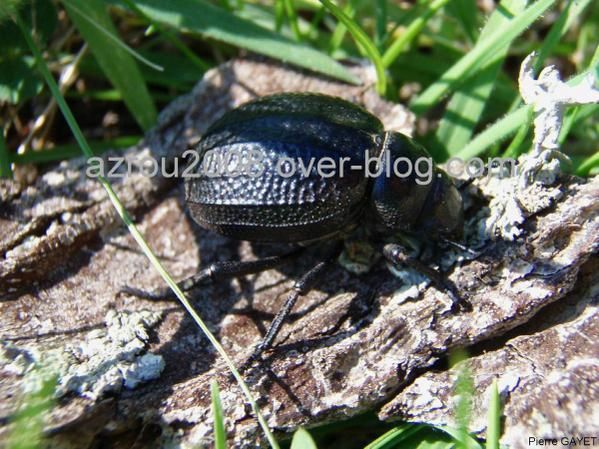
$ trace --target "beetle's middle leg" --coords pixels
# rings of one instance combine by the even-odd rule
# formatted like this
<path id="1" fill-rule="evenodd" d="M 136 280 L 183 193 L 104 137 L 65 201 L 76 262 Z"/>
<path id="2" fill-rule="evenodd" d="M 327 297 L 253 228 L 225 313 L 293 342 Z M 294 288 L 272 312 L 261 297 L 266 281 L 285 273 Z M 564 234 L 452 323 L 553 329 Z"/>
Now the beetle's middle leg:
<path id="1" fill-rule="evenodd" d="M 427 277 L 437 289 L 446 293 L 452 299 L 452 308 L 457 308 L 461 310 L 471 310 L 471 304 L 465 299 L 461 297 L 453 283 L 449 280 L 440 272 L 422 262 L 418 259 L 408 255 L 406 250 L 402 245 L 390 243 L 383 246 L 383 254 L 386 259 L 395 266 L 401 265 L 405 265 L 417 271 Z"/>
<path id="2" fill-rule="evenodd" d="M 260 358 L 263 352 L 271 347 L 285 320 L 292 310 L 299 297 L 309 292 L 335 262 L 341 253 L 343 248 L 343 242 L 339 241 L 334 244 L 326 254 L 322 260 L 314 266 L 299 279 L 295 283 L 282 308 L 278 311 L 262 341 L 257 345 L 252 354 L 242 366 L 240 370 L 245 370 L 255 361 Z"/>
<path id="3" fill-rule="evenodd" d="M 187 292 L 199 285 L 211 282 L 215 282 L 245 275 L 259 273 L 274 268 L 297 258 L 303 254 L 305 250 L 304 246 L 285 254 L 268 257 L 261 259 L 249 261 L 226 261 L 214 263 L 198 272 L 194 275 L 182 281 L 177 284 L 182 291 Z M 151 300 L 164 300 L 173 298 L 173 293 L 169 287 L 150 292 L 127 286 L 121 288 L 120 292 Z"/>

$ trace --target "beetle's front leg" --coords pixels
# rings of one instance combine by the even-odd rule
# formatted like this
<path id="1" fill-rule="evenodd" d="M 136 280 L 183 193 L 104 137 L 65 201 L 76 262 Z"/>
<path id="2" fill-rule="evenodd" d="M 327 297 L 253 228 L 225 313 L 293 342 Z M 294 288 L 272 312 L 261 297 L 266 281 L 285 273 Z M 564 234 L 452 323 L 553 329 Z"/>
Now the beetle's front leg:
<path id="1" fill-rule="evenodd" d="M 453 283 L 442 273 L 423 263 L 419 259 L 409 256 L 405 248 L 398 244 L 385 244 L 382 253 L 386 259 L 395 266 L 404 265 L 409 267 L 417 271 L 428 278 L 437 289 L 447 294 L 452 299 L 452 309 L 458 309 L 461 311 L 468 311 L 472 310 L 471 304 L 465 299 L 461 297 Z"/>
<path id="2" fill-rule="evenodd" d="M 200 285 L 241 276 L 243 275 L 259 273 L 274 268 L 298 257 L 305 251 L 305 248 L 299 248 L 283 255 L 273 256 L 251 261 L 232 261 L 216 262 L 205 268 L 196 274 L 182 281 L 177 284 L 182 291 L 187 292 Z M 174 294 L 169 287 L 150 292 L 127 286 L 120 288 L 120 293 L 130 294 L 141 298 L 158 301 L 172 299 Z"/>

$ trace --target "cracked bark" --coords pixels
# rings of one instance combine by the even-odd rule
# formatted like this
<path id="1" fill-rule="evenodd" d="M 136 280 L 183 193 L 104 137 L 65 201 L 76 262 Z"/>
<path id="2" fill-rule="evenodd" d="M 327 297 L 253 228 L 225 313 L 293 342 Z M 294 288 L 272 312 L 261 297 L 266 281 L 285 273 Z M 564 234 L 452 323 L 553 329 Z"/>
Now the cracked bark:
<path id="1" fill-rule="evenodd" d="M 400 301 L 395 293 L 402 283 L 379 262 L 368 274 L 354 275 L 337 266 L 320 288 L 301 299 L 268 358 L 269 371 L 249 379 L 271 426 L 281 433 L 378 409 L 381 418 L 450 423 L 454 369 L 439 370 L 435 363 L 453 348 L 466 347 L 476 356 L 470 363 L 477 390 L 483 393 L 493 378 L 498 378 L 507 399 L 504 440 L 516 446 L 525 445 L 522 433 L 540 436 L 597 432 L 598 334 L 597 321 L 597 249 L 599 245 L 599 177 L 587 181 L 563 176 L 561 180 L 562 198 L 553 206 L 527 219 L 523 233 L 516 242 L 499 242 L 481 258 L 453 267 L 450 277 L 473 304 L 473 312 L 456 314 L 449 312 L 449 299 L 431 287 L 417 300 Z M 238 447 L 250 447 L 260 441 L 260 432 L 237 386 L 231 383 L 226 370 L 186 315 L 174 303 L 146 301 L 116 293 L 123 284 L 150 290 L 163 285 L 120 222 L 99 184 L 84 177 L 85 163 L 78 159 L 58 166 L 24 189 L 9 182 L 0 183 L 0 286 L 3 342 L 40 351 L 76 343 L 101 326 L 108 310 L 158 310 L 164 315 L 149 344 L 150 350 L 163 356 L 167 366 L 159 379 L 132 390 L 122 390 L 113 398 L 94 401 L 72 395 L 61 398 L 46 431 L 60 447 L 88 447 L 99 442 L 149 446 L 161 427 L 161 441 L 180 440 L 210 446 L 209 381 L 216 377 L 220 382 L 230 438 Z M 124 155 L 133 164 L 140 164 L 146 156 L 171 158 L 195 143 L 205 128 L 226 110 L 259 95 L 283 91 L 321 91 L 363 104 L 383 120 L 387 128 L 410 133 L 414 119 L 404 108 L 381 101 L 370 88 L 348 86 L 261 60 L 236 60 L 208 73 L 192 92 L 174 102 L 161 114 L 158 126 Z M 185 215 L 180 186 L 172 179 L 132 176 L 113 183 L 126 206 L 136 214 L 145 237 L 177 279 L 193 274 L 200 266 L 219 260 L 246 259 L 280 252 L 279 248 L 232 241 L 200 229 Z M 193 303 L 235 360 L 243 361 L 282 302 L 294 279 L 310 264 L 310 256 L 294 265 L 196 291 Z M 0 414 L 6 418 L 13 411 L 22 377 L 6 368 L 13 360 L 0 360 L 0 395 L 11 398 L 0 403 Z M 475 416 L 485 414 L 486 394 L 477 395 Z M 353 67 L 355 73 L 368 82 L 369 72 L 362 67 Z M 476 430 L 484 431 L 484 422 L 476 420 Z"/>

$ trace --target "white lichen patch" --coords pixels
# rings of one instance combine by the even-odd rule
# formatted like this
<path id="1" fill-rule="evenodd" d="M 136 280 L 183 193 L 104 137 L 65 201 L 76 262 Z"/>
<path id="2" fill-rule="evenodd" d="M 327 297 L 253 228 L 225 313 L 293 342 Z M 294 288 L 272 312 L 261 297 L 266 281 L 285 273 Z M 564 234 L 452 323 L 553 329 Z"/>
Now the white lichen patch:
<path id="1" fill-rule="evenodd" d="M 118 391 L 124 386 L 128 388 L 135 388 L 139 383 L 157 378 L 165 367 L 161 356 L 148 353 L 144 354 L 145 347 L 148 341 L 148 329 L 159 321 L 161 315 L 157 312 L 143 311 L 129 313 L 110 311 L 105 318 L 106 328 L 98 331 L 92 332 L 77 348 L 73 348 L 73 353 L 81 363 L 70 367 L 65 375 L 61 377 L 60 384 L 65 391 L 73 391 L 83 396 L 95 399 L 109 391 Z"/>
<path id="2" fill-rule="evenodd" d="M 559 150 L 559 139 L 565 108 L 569 105 L 586 104 L 599 102 L 599 90 L 594 88 L 595 77 L 592 73 L 581 83 L 573 87 L 562 81 L 556 68 L 552 66 L 546 67 L 536 79 L 533 68 L 534 52 L 522 62 L 519 79 L 520 93 L 526 104 L 531 104 L 535 115 L 533 148 L 531 152 L 519 157 L 519 176 L 503 178 L 493 177 L 486 183 L 481 183 L 480 187 L 485 195 L 491 198 L 488 217 L 479 224 L 480 235 L 512 241 L 523 233 L 521 227 L 526 218 L 549 207 L 564 194 L 555 185 L 560 173 L 560 160 L 569 160 Z"/>
<path id="3" fill-rule="evenodd" d="M 134 389 L 141 383 L 158 378 L 164 367 L 164 361 L 162 356 L 150 353 L 146 353 L 139 358 L 136 363 L 130 365 L 124 368 L 123 372 L 124 386 L 129 389 Z"/>
<path id="4" fill-rule="evenodd" d="M 542 287 L 537 285 L 533 280 L 529 279 L 519 280 L 511 284 L 511 291 L 517 293 L 526 293 L 530 298 L 537 299 L 542 299 L 548 297 L 552 293 L 551 289 Z"/>
<path id="5" fill-rule="evenodd" d="M 431 411 L 445 408 L 445 404 L 439 399 L 439 391 L 433 380 L 424 376 L 415 380 L 414 384 L 418 385 L 419 389 L 424 394 L 415 395 L 409 398 L 411 399 L 410 404 L 411 407 L 424 407 Z"/>
<path id="6" fill-rule="evenodd" d="M 507 281 L 512 282 L 522 278 L 531 273 L 532 273 L 535 267 L 534 265 L 524 260 L 516 259 L 507 266 L 503 267 L 501 274 Z"/>
<path id="7" fill-rule="evenodd" d="M 3 345 L 0 352 L 0 369 L 22 376 L 35 369 L 57 376 L 56 396 L 60 397 L 70 392 L 95 400 L 108 392 L 119 392 L 123 387 L 131 389 L 135 388 L 141 383 L 158 378 L 164 367 L 162 356 L 146 352 L 146 346 L 148 342 L 148 329 L 159 321 L 160 313 L 148 311 L 130 312 L 120 312 L 110 311 L 105 318 L 106 328 L 91 331 L 80 343 L 61 347 L 39 349 L 39 347 L 28 348 Z M 29 391 L 36 386 L 24 385 L 24 390 Z"/>
<path id="8" fill-rule="evenodd" d="M 564 194 L 560 189 L 549 184 L 555 182 L 560 172 L 559 162 L 555 160 L 543 166 L 539 171 L 540 176 L 531 184 L 523 185 L 520 177 L 501 178 L 490 178 L 485 184 L 480 186 L 483 194 L 491 199 L 488 207 L 489 213 L 487 217 L 479 222 L 479 238 L 490 237 L 512 241 L 522 234 L 522 225 L 528 217 L 549 207 Z M 533 156 L 525 155 L 519 159 L 521 165 L 525 164 L 524 160 Z"/>
<path id="9" fill-rule="evenodd" d="M 167 411 L 163 413 L 162 417 L 166 423 L 180 422 L 195 423 L 200 423 L 204 422 L 207 418 L 207 412 L 204 407 L 196 406 L 190 406 L 183 408 L 175 408 Z"/>
<path id="10" fill-rule="evenodd" d="M 534 125 L 534 131 L 533 154 L 538 156 L 544 152 L 559 149 L 559 138 L 563 123 L 563 118 L 566 106 L 599 103 L 599 91 L 594 86 L 596 81 L 594 71 L 589 72 L 582 82 L 572 86 L 562 81 L 560 74 L 555 66 L 547 66 L 540 72 L 539 77 L 535 78 L 533 63 L 537 53 L 533 52 L 527 56 L 521 65 L 518 81 L 521 95 L 525 103 L 532 105 L 535 114 Z"/>
<path id="11" fill-rule="evenodd" d="M 500 395 L 504 397 L 508 396 L 512 392 L 516 390 L 520 383 L 521 377 L 517 372 L 512 371 L 508 371 L 500 375 L 500 376 L 497 380 L 497 388 Z M 487 391 L 484 395 L 485 399 L 490 397 L 490 389 L 493 385 L 489 385 Z"/>
<path id="12" fill-rule="evenodd" d="M 27 373 L 34 362 L 34 360 L 30 353 L 26 349 L 19 348 L 10 342 L 0 342 L 0 366 L 5 373 L 19 376 L 23 376 Z"/>
<path id="13" fill-rule="evenodd" d="M 402 280 L 403 284 L 399 289 L 395 291 L 392 300 L 395 304 L 400 304 L 412 298 L 418 298 L 421 293 L 424 292 L 430 283 L 430 280 L 424 275 L 414 270 L 406 268 L 407 269 L 398 269 L 389 265 L 388 266 L 389 270 L 396 276 Z"/>

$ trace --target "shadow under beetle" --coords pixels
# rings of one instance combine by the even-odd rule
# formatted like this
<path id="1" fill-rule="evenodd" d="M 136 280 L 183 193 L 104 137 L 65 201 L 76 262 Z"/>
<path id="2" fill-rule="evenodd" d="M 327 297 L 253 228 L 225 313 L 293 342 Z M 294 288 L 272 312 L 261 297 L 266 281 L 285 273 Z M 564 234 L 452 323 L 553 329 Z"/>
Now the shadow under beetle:
<path id="1" fill-rule="evenodd" d="M 410 162 L 430 157 L 426 150 L 401 133 L 384 131 L 382 123 L 365 109 L 342 99 L 311 93 L 284 93 L 257 99 L 226 113 L 209 128 L 196 148 L 199 162 L 185 181 L 185 198 L 192 217 L 200 226 L 232 238 L 257 242 L 293 243 L 296 247 L 287 254 L 251 261 L 232 261 L 215 263 L 179 284 L 184 292 L 205 281 L 217 281 L 271 269 L 302 256 L 306 248 L 316 243 L 326 246 L 321 259 L 296 281 L 283 306 L 275 316 L 266 334 L 244 366 L 248 366 L 270 347 L 299 297 L 311 290 L 342 251 L 344 239 L 357 227 L 365 227 L 387 260 L 394 265 L 407 265 L 427 276 L 437 288 L 447 293 L 455 306 L 464 307 L 467 303 L 459 299 L 453 285 L 437 271 L 407 254 L 405 248 L 396 243 L 385 243 L 384 239 L 401 232 L 413 233 L 434 241 L 461 238 L 463 227 L 463 211 L 461 195 L 449 177 L 439 168 L 432 166 L 432 177 L 428 183 L 417 182 L 415 172 L 405 175 Z M 329 176 L 318 172 L 316 163 L 326 157 L 339 161 L 346 158 L 350 166 Z M 381 164 L 385 157 L 400 170 L 403 163 L 402 177 L 384 170 L 376 176 L 367 176 L 367 163 Z M 150 299 L 164 299 L 171 296 L 170 290 L 166 289 L 151 293 L 125 287 L 126 292 Z M 236 170 L 236 165 L 252 160 L 260 166 L 260 174 Z M 289 159 L 295 161 L 304 169 L 290 170 Z"/>

